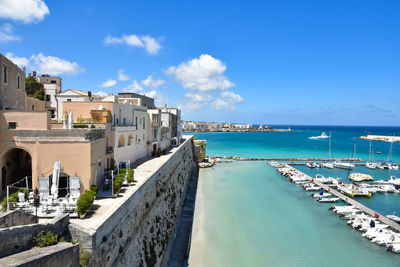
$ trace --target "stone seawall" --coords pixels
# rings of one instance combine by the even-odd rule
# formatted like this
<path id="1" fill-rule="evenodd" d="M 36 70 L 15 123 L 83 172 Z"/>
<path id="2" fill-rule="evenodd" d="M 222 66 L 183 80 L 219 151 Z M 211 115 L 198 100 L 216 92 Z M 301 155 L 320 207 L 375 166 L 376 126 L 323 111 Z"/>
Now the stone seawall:
<path id="1" fill-rule="evenodd" d="M 82 219 L 82 223 L 76 222 L 72 223 L 70 228 L 73 239 L 77 239 L 84 248 L 92 251 L 91 266 L 158 266 L 165 265 L 168 259 L 177 223 L 185 196 L 189 180 L 194 167 L 192 137 L 186 137 L 185 142 L 178 147 L 173 149 L 165 156 L 150 160 L 135 170 L 135 176 L 138 180 L 140 185 L 130 193 L 118 205 L 112 206 L 111 210 L 104 216 L 99 218 L 100 222 L 90 227 Z"/>

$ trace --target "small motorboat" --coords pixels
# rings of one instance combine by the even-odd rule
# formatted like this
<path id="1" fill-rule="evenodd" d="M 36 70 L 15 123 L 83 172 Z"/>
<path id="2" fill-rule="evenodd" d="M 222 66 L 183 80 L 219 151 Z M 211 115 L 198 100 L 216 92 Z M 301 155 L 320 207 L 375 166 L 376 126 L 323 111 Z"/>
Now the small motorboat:
<path id="1" fill-rule="evenodd" d="M 400 223 L 400 217 L 399 217 L 395 215 L 387 215 L 386 217 L 398 223 Z"/>
<path id="2" fill-rule="evenodd" d="M 310 168 L 316 168 L 316 166 L 314 162 L 310 161 L 308 162 L 307 162 L 306 166 Z"/>
<path id="3" fill-rule="evenodd" d="M 373 162 L 367 162 L 366 165 L 367 168 L 372 169 L 376 169 L 377 168 L 377 164 Z"/>
<path id="4" fill-rule="evenodd" d="M 317 199 L 318 202 L 327 203 L 333 203 L 338 201 L 339 199 L 340 201 L 340 198 L 334 197 L 324 197 Z"/>
<path id="5" fill-rule="evenodd" d="M 334 167 L 333 163 L 329 162 L 326 162 L 322 164 L 322 166 L 329 169 L 333 169 Z"/>
<path id="6" fill-rule="evenodd" d="M 333 196 L 332 195 L 331 193 L 319 192 L 321 193 L 315 193 L 311 195 L 313 198 L 321 198 Z"/>
<path id="7" fill-rule="evenodd" d="M 322 139 L 326 139 L 329 138 L 328 134 L 327 136 L 325 132 L 321 132 L 323 133 L 319 136 L 315 136 L 309 137 L 309 139 L 314 140 Z"/>
<path id="8" fill-rule="evenodd" d="M 390 243 L 386 245 L 386 249 L 389 251 L 391 251 L 395 253 L 400 253 L 400 243 Z"/>
<path id="9" fill-rule="evenodd" d="M 355 167 L 355 165 L 351 163 L 345 162 L 336 161 L 333 163 L 334 167 L 344 169 L 354 169 Z"/>

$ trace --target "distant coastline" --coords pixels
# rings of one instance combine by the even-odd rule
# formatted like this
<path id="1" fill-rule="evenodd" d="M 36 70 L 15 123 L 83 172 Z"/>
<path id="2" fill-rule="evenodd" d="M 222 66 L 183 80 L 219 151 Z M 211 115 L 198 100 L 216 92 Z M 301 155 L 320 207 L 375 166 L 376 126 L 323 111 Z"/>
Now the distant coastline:
<path id="1" fill-rule="evenodd" d="M 181 125 L 183 132 L 290 132 L 292 131 L 290 127 L 286 129 L 275 129 L 274 127 L 266 125 L 255 125 L 239 123 L 228 123 L 206 122 L 186 121 L 182 121 Z"/>
<path id="2" fill-rule="evenodd" d="M 269 129 L 259 129 L 255 128 L 257 129 L 226 129 L 212 130 L 194 129 L 184 129 L 183 132 L 196 132 L 194 133 L 203 132 L 292 132 L 293 130 L 289 128 L 287 129 L 273 129 L 275 128 Z"/>

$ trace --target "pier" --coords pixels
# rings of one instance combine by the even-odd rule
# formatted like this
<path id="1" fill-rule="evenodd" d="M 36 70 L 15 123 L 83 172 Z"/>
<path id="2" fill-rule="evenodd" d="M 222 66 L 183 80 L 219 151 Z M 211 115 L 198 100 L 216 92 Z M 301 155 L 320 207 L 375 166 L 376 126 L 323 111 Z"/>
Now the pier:
<path id="1" fill-rule="evenodd" d="M 217 155 L 215 156 L 206 156 L 213 159 L 221 158 L 222 159 L 231 159 L 239 161 L 275 161 L 296 162 L 300 162 L 300 164 L 305 164 L 305 162 L 312 161 L 321 161 L 325 162 L 332 161 L 338 161 L 355 162 L 359 162 L 362 160 L 358 158 L 252 158 L 233 156 L 221 156 Z"/>
<path id="2" fill-rule="evenodd" d="M 363 205 L 357 201 L 343 194 L 327 185 L 320 182 L 314 180 L 313 178 L 291 166 L 289 164 L 285 164 L 285 167 L 302 174 L 307 178 L 313 183 L 319 186 L 326 191 L 339 198 L 346 203 L 355 207 L 367 214 L 374 217 L 387 225 L 394 230 L 395 230 L 400 233 L 400 224 L 397 223 L 367 207 Z M 374 216 L 378 215 L 378 217 L 377 218 Z"/>

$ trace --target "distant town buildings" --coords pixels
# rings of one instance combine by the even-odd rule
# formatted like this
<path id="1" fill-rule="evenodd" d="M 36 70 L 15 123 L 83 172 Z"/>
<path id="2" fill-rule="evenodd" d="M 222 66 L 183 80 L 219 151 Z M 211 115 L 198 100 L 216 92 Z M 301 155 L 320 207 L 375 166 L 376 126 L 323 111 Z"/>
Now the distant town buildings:
<path id="1" fill-rule="evenodd" d="M 179 145 L 182 137 L 181 114 L 180 109 L 169 107 L 156 108 L 153 98 L 134 93 L 120 93 L 116 95 L 110 94 L 104 97 L 94 95 L 89 91 L 70 89 L 62 91 L 62 77 L 55 77 L 45 74 L 37 76 L 35 72 L 30 77 L 43 85 L 44 95 L 43 101 L 27 96 L 25 89 L 25 72 L 0 53 L 0 175 L 0 195 L 5 193 L 6 187 L 28 176 L 31 191 L 36 188 L 47 193 L 52 183 L 53 168 L 56 161 L 60 161 L 62 168 L 59 179 L 60 196 L 67 194 L 70 178 L 79 179 L 81 192 L 93 185 L 100 186 L 104 183 L 105 174 L 120 162 L 133 163 L 139 159 L 150 156 L 158 156 L 164 152 L 172 145 Z"/>

